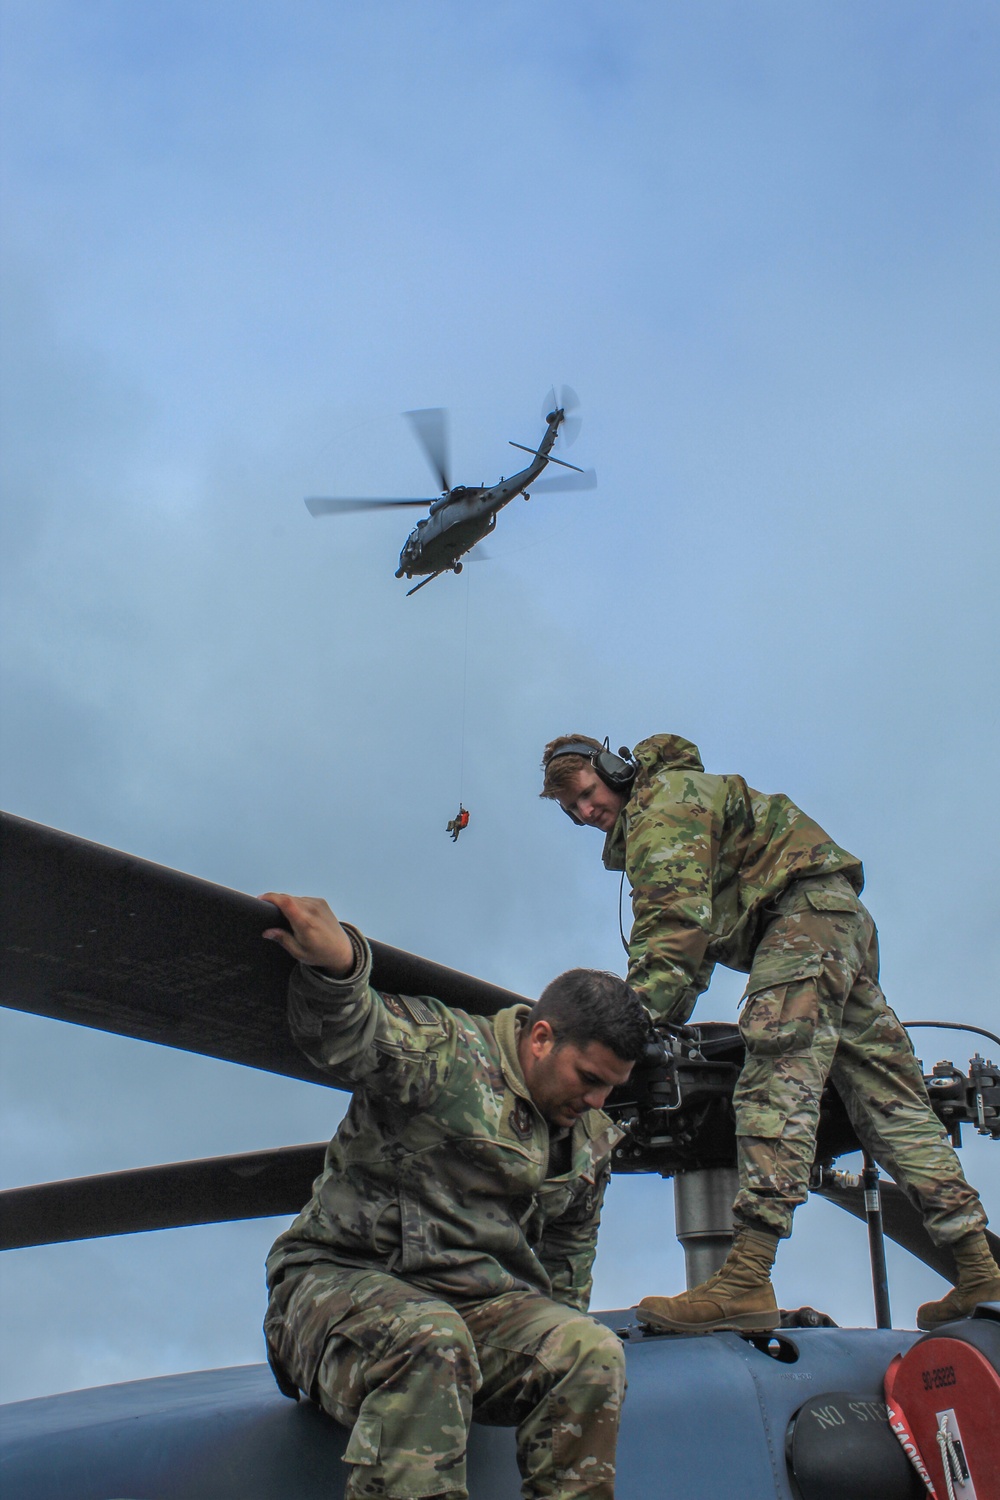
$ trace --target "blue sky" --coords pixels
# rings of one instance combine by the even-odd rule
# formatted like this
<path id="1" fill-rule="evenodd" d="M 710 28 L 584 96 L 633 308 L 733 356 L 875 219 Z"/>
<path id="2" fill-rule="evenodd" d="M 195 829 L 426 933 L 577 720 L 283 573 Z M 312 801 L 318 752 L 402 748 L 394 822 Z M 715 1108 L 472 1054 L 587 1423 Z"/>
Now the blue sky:
<path id="1" fill-rule="evenodd" d="M 254 893 L 273 886 L 321 894 L 376 936 L 531 993 L 569 964 L 619 965 L 615 882 L 600 869 L 598 838 L 537 800 L 540 746 L 563 729 L 610 734 L 614 745 L 671 729 L 699 742 L 707 765 L 790 795 L 865 861 L 889 997 L 904 1017 L 957 1018 L 996 1029 L 998 961 L 997 661 L 998 19 L 992 4 L 497 4 L 54 3 L 2 0 L 3 402 L 2 804 L 12 811 Z M 15 1253 L 5 1259 L 6 1397 L 260 1357 L 261 1258 L 280 1225 L 266 1221 Z M 5 1180 L 10 1184 L 324 1137 L 341 1106 L 329 1092 L 16 1014 L 3 1014 Z M 598 469 L 598 490 L 516 503 L 502 515 L 489 561 L 406 599 L 392 572 L 413 513 L 311 521 L 304 494 L 424 494 L 429 475 L 400 412 L 434 404 L 450 408 L 456 477 L 474 483 L 514 468 L 507 440 L 537 440 L 544 392 L 566 380 L 581 393 L 585 426 L 571 458 Z M 669 1187 L 648 1179 L 613 1184 L 598 1265 L 598 1302 L 619 1305 L 681 1281 Z M 863 1230 L 810 1203 L 778 1265 L 780 1300 L 824 1305 L 843 1322 L 871 1320 Z M 973 1139 L 964 1160 L 991 1207 L 1000 1203 L 1000 1150 Z M 898 1320 L 941 1283 L 893 1256 Z M 720 972 L 698 1015 L 730 1020 L 742 983 Z M 917 1051 L 966 1061 L 967 1041 L 923 1032 Z M 474 819 L 458 847 L 443 832 L 461 794 Z M 834 1243 L 839 1271 L 816 1273 Z"/>

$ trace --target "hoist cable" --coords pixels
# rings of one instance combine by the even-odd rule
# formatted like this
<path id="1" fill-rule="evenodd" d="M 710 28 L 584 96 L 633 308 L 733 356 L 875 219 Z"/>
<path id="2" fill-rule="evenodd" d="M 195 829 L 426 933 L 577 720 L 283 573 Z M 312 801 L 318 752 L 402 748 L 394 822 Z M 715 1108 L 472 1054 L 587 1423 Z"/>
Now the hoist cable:
<path id="1" fill-rule="evenodd" d="M 462 705 L 460 743 L 460 791 L 459 806 L 463 806 L 464 780 L 464 768 L 466 721 L 468 666 L 469 632 L 470 598 L 471 578 L 467 572 L 466 581 L 466 601 L 464 643 L 462 684 Z"/>

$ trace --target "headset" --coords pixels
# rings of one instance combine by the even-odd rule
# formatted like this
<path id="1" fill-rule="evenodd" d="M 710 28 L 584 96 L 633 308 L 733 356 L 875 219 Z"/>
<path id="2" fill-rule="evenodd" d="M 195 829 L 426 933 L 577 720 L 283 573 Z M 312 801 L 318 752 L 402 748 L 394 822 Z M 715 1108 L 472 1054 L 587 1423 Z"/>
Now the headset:
<path id="1" fill-rule="evenodd" d="M 620 747 L 617 755 L 610 751 L 607 735 L 602 748 L 595 749 L 593 745 L 579 741 L 572 741 L 554 751 L 546 764 L 546 768 L 554 759 L 571 754 L 583 757 L 593 768 L 600 780 L 610 789 L 626 797 L 630 792 L 639 769 L 630 749 L 624 746 Z M 570 809 L 563 809 L 575 824 L 583 826 L 582 822 Z"/>

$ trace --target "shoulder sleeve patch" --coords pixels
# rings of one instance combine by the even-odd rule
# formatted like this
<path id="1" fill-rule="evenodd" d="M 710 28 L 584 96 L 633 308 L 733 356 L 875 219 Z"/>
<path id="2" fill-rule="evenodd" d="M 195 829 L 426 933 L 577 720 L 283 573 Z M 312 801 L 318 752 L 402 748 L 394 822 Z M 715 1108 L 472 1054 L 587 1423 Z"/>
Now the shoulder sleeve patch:
<path id="1" fill-rule="evenodd" d="M 516 1139 L 522 1143 L 530 1142 L 534 1133 L 534 1118 L 532 1112 L 524 1099 L 511 1095 L 511 1106 L 505 1122 L 507 1130 Z"/>
<path id="2" fill-rule="evenodd" d="M 440 1024 L 440 1019 L 426 1002 L 419 998 L 411 996 L 382 994 L 382 999 L 388 1010 L 401 1019 L 408 1018 L 420 1026 L 436 1026 Z"/>

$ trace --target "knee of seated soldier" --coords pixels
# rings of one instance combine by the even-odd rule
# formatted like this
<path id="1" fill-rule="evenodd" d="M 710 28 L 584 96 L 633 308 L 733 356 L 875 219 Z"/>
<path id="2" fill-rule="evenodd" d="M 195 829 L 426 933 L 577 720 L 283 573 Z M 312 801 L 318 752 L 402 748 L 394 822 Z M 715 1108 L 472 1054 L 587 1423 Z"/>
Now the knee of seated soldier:
<path id="1" fill-rule="evenodd" d="M 449 1368 L 454 1368 L 456 1361 L 475 1361 L 475 1347 L 472 1334 L 458 1312 L 444 1304 L 422 1307 L 415 1304 L 406 1309 L 404 1315 L 394 1318 L 390 1340 L 392 1347 L 409 1349 L 416 1357 L 441 1362 Z"/>
<path id="2" fill-rule="evenodd" d="M 549 1368 L 560 1371 L 576 1371 L 585 1375 L 589 1381 L 605 1381 L 609 1387 L 617 1387 L 623 1383 L 625 1363 L 624 1348 L 617 1334 L 588 1315 L 581 1315 L 559 1325 L 547 1338 L 539 1351 L 539 1360 Z"/>

